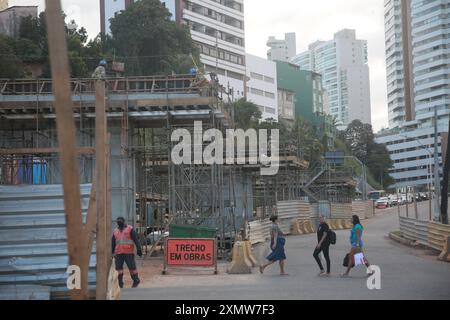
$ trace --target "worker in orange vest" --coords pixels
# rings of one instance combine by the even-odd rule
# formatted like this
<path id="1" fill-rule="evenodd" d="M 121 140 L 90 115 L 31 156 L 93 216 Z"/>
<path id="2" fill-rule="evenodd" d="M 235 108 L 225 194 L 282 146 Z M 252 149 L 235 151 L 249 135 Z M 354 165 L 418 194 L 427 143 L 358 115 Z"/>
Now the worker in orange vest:
<path id="1" fill-rule="evenodd" d="M 115 267 L 119 274 L 118 279 L 120 288 L 123 288 L 123 266 L 125 262 L 128 267 L 133 283 L 132 287 L 135 288 L 139 285 L 140 281 L 135 260 L 135 248 L 139 257 L 142 257 L 142 252 L 136 231 L 134 230 L 132 226 L 126 224 L 123 216 L 116 219 L 117 227 L 113 232 L 112 241 L 112 252 L 115 257 Z"/>

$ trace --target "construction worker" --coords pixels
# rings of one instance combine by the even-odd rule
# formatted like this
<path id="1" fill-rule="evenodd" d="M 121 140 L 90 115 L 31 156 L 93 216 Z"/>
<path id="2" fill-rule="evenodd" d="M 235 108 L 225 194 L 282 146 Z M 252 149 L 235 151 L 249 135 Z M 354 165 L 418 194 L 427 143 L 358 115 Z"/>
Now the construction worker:
<path id="1" fill-rule="evenodd" d="M 123 269 L 124 263 L 126 263 L 133 281 L 132 287 L 135 288 L 139 285 L 140 281 L 137 270 L 134 253 L 136 248 L 138 257 L 142 257 L 142 252 L 136 231 L 134 230 L 132 226 L 126 224 L 123 216 L 116 219 L 117 227 L 113 232 L 112 241 L 112 252 L 115 257 L 115 268 L 119 274 L 118 279 L 120 288 L 123 288 Z"/>
<path id="2" fill-rule="evenodd" d="M 99 62 L 99 66 L 97 67 L 92 75 L 92 78 L 97 79 L 105 79 L 106 77 L 106 73 L 107 61 L 103 59 Z"/>

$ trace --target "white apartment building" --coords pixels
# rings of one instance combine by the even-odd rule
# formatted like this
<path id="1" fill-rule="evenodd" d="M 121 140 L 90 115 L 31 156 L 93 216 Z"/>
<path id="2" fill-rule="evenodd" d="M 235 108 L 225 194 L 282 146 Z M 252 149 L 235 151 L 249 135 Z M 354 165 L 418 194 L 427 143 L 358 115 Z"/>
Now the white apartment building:
<path id="1" fill-rule="evenodd" d="M 356 39 L 356 35 L 355 30 L 345 29 L 336 33 L 333 40 L 327 41 L 318 41 L 310 45 L 308 50 L 292 58 L 291 62 L 299 65 L 301 69 L 317 72 L 322 75 L 323 86 L 327 94 L 329 114 L 335 117 L 339 125 L 339 129 L 345 129 L 353 120 L 358 119 L 365 123 L 371 124 L 370 78 L 369 78 L 368 55 L 367 41 Z"/>
<path id="2" fill-rule="evenodd" d="M 244 85 L 246 73 L 245 51 L 244 6 L 243 0 L 189 0 L 183 1 L 182 21 L 190 27 L 192 38 L 200 47 L 201 57 L 201 61 L 205 68 L 206 72 L 213 72 L 217 73 L 221 84 L 227 90 L 232 88 L 233 94 L 233 99 L 236 100 L 245 97 L 245 85 Z"/>
<path id="3" fill-rule="evenodd" d="M 391 174 L 396 181 L 395 187 L 402 188 L 409 186 L 420 186 L 424 188 L 434 181 L 434 119 L 435 109 L 438 113 L 437 126 L 438 136 L 439 163 L 442 167 L 443 154 L 448 136 L 448 127 L 450 104 L 450 27 L 449 23 L 450 11 L 450 0 L 385 0 L 386 51 L 388 78 L 389 122 L 391 130 L 377 137 L 376 142 L 386 144 L 394 164 Z"/>
<path id="4" fill-rule="evenodd" d="M 257 105 L 262 113 L 262 118 L 265 120 L 272 119 L 278 122 L 278 118 L 279 110 L 278 112 L 277 82 L 277 74 L 276 63 L 250 54 L 246 54 L 247 72 L 247 79 L 248 79 L 246 91 L 247 100 Z"/>
<path id="5" fill-rule="evenodd" d="M 268 59 L 272 61 L 280 61 L 287 62 L 296 55 L 296 33 L 285 33 L 285 39 L 279 40 L 272 36 L 268 38 L 267 45 L 270 48 L 267 53 Z"/>
<path id="6" fill-rule="evenodd" d="M 243 0 L 161 0 L 172 13 L 172 18 L 179 23 L 187 24 L 191 30 L 192 39 L 196 42 L 200 49 L 201 61 L 206 72 L 213 72 L 218 74 L 220 83 L 228 92 L 232 93 L 232 98 L 236 100 L 245 96 L 245 77 L 246 73 L 245 60 L 245 44 L 244 5 Z M 124 9 L 136 0 L 101 0 L 102 32 L 109 32 L 109 19 L 117 12 Z"/>

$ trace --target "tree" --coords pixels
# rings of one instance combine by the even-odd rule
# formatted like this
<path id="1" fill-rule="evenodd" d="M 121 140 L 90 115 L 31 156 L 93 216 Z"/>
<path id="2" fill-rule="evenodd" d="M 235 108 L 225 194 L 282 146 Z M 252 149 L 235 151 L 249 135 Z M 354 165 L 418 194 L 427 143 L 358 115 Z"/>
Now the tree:
<path id="1" fill-rule="evenodd" d="M 0 35 L 0 51 L 2 56 L 0 60 L 0 78 L 14 78 L 19 77 L 24 73 L 20 65 L 21 62 L 15 54 L 14 43 L 13 39 L 2 35 Z"/>
<path id="2" fill-rule="evenodd" d="M 364 124 L 359 120 L 354 120 L 348 127 L 344 132 L 344 138 L 352 153 L 355 156 L 364 163 L 366 163 L 368 159 L 368 155 L 370 146 L 374 143 L 374 135 L 372 130 L 372 126 L 368 124 Z"/>
<path id="3" fill-rule="evenodd" d="M 259 109 L 257 105 L 253 103 L 248 101 L 244 98 L 237 100 L 233 105 L 234 109 L 234 116 L 235 124 L 236 128 L 246 130 L 250 128 L 257 128 L 262 117 L 262 113 Z"/>
<path id="4" fill-rule="evenodd" d="M 126 73 L 132 75 L 151 75 L 161 73 L 170 73 L 173 71 L 179 73 L 186 73 L 193 65 L 191 56 L 198 60 L 198 49 L 190 37 L 189 29 L 185 26 L 181 26 L 171 20 L 171 14 L 167 8 L 158 0 L 143 0 L 134 3 L 125 10 L 122 11 L 110 20 L 110 26 L 112 37 L 111 41 L 116 54 L 124 58 L 126 65 Z"/>
<path id="5" fill-rule="evenodd" d="M 375 137 L 372 130 L 372 126 L 368 124 L 364 124 L 358 120 L 354 120 L 343 133 L 342 135 L 347 146 L 351 153 L 367 166 L 376 181 L 380 183 L 383 187 L 391 185 L 394 181 L 389 174 L 389 170 L 394 166 L 386 146 L 379 144 L 375 142 Z"/>

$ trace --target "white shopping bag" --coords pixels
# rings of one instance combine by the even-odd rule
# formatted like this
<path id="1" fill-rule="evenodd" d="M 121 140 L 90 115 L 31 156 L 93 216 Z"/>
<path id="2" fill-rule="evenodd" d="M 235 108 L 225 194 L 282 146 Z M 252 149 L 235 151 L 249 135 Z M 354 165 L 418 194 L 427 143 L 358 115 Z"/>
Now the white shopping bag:
<path id="1" fill-rule="evenodd" d="M 365 259 L 363 253 L 358 253 L 354 255 L 355 265 L 355 266 L 364 265 L 365 263 Z"/>

